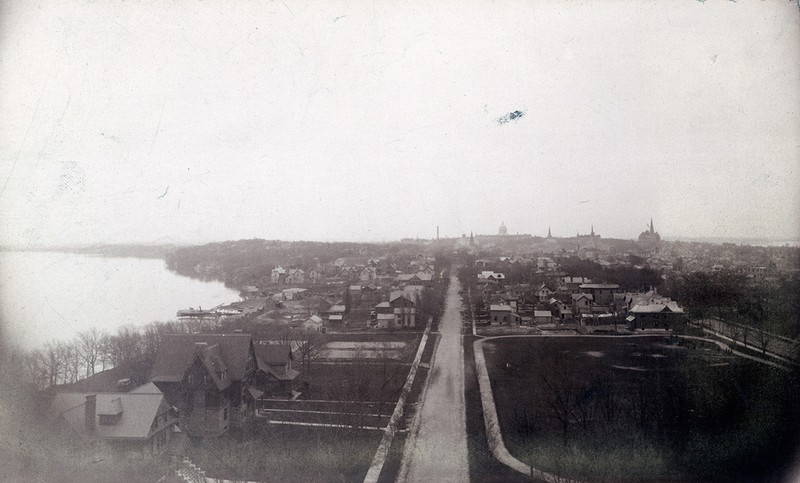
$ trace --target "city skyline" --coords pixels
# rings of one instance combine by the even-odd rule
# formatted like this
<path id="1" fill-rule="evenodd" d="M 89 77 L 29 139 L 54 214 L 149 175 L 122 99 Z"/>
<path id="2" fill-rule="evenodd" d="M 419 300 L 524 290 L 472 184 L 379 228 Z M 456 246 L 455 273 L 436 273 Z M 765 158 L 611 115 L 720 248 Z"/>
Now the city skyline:
<path id="1" fill-rule="evenodd" d="M 5 115 L 0 120 L 0 246 L 105 243 L 190 243 L 253 238 L 333 241 L 375 241 L 434 237 L 436 225 L 449 238 L 471 232 L 494 233 L 502 220 L 512 233 L 572 235 L 594 226 L 603 237 L 634 239 L 652 217 L 666 239 L 707 237 L 800 240 L 800 64 L 800 21 L 793 3 L 678 3 L 569 5 L 562 2 L 438 5 L 416 10 L 354 1 L 313 7 L 306 4 L 241 2 L 236 8 L 197 3 L 191 7 L 151 3 L 49 4 L 10 3 L 0 20 L 0 100 Z"/>

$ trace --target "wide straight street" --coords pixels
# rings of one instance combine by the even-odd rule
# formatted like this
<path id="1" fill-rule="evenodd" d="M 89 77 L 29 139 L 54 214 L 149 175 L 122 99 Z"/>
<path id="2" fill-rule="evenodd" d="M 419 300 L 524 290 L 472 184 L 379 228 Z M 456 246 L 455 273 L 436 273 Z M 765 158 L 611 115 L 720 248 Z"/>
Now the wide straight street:
<path id="1" fill-rule="evenodd" d="M 454 275 L 450 282 L 444 313 L 439 325 L 441 338 L 431 370 L 428 390 L 419 410 L 419 425 L 407 440 L 399 480 L 412 482 L 453 481 L 465 482 L 469 480 L 467 453 L 465 416 L 463 352 L 461 329 L 462 323 L 460 311 L 459 282 Z"/>

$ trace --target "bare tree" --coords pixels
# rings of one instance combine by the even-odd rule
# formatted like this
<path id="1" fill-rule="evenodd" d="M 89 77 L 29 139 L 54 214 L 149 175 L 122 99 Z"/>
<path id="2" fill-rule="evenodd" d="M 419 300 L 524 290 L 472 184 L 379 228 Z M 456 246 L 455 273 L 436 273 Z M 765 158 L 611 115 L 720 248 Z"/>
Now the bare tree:
<path id="1" fill-rule="evenodd" d="M 59 383 L 59 375 L 63 368 L 63 361 L 59 342 L 49 342 L 45 344 L 44 353 L 44 359 L 45 369 L 48 379 L 48 386 L 53 386 Z"/>
<path id="2" fill-rule="evenodd" d="M 562 430 L 563 443 L 565 446 L 568 442 L 570 424 L 575 418 L 578 392 L 575 383 L 571 360 L 559 354 L 551 360 L 549 364 L 542 366 L 552 368 L 540 374 L 540 379 L 545 390 L 540 392 L 552 417 L 560 423 Z"/>
<path id="3" fill-rule="evenodd" d="M 303 331 L 298 336 L 298 345 L 297 352 L 299 355 L 303 371 L 307 374 L 311 375 L 311 363 L 321 356 L 325 344 L 324 335 L 311 331 Z"/>
<path id="4" fill-rule="evenodd" d="M 765 331 L 763 327 L 759 327 L 756 334 L 759 347 L 762 351 L 762 354 L 766 354 L 767 349 L 769 344 L 770 344 L 771 340 L 770 334 L 766 331 Z"/>
<path id="5" fill-rule="evenodd" d="M 597 400 L 598 410 L 603 420 L 607 424 L 611 424 L 615 419 L 620 407 L 620 401 L 615 389 L 615 384 L 612 378 L 607 377 L 595 377 L 593 384 L 597 392 Z"/>
<path id="6" fill-rule="evenodd" d="M 49 380 L 49 376 L 47 366 L 47 357 L 39 350 L 34 350 L 27 353 L 24 359 L 24 363 L 28 378 L 33 385 L 38 390 L 44 389 L 48 386 Z"/>
<path id="7" fill-rule="evenodd" d="M 81 359 L 76 340 L 72 340 L 63 344 L 63 355 L 65 363 L 65 383 L 67 380 L 71 383 L 75 383 L 80 379 Z"/>
<path id="8" fill-rule="evenodd" d="M 383 410 L 385 402 L 385 394 L 390 384 L 402 377 L 403 371 L 408 368 L 402 363 L 405 354 L 401 351 L 392 347 L 391 342 L 387 341 L 379 342 L 377 352 L 378 360 L 380 364 L 380 372 L 378 384 L 379 404 L 378 415 L 379 419 L 383 414 Z"/>
<path id="9" fill-rule="evenodd" d="M 78 333 L 76 340 L 78 350 L 83 363 L 85 364 L 86 372 L 86 376 L 94 375 L 98 364 L 102 355 L 103 349 L 103 341 L 105 337 L 104 333 L 95 328 L 92 328 Z"/>

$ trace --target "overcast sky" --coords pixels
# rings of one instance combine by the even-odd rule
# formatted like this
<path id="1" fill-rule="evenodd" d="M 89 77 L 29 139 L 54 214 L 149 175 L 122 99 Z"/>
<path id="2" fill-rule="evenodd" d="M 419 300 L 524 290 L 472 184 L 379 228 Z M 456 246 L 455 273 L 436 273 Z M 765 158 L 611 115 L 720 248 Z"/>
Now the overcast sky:
<path id="1" fill-rule="evenodd" d="M 527 1 L 472 2 L 264 1 L 89 2 L 11 1 L 0 12 L 0 244 L 47 244 L 101 242 L 195 242 L 256 237 L 295 240 L 385 240 L 440 234 L 495 233 L 502 220 L 511 232 L 570 236 L 593 227 L 602 236 L 634 238 L 653 217 L 661 235 L 800 239 L 800 16 L 796 2 L 778 1 L 531 2 Z M 515 110 L 525 114 L 504 124 L 497 120 Z"/>

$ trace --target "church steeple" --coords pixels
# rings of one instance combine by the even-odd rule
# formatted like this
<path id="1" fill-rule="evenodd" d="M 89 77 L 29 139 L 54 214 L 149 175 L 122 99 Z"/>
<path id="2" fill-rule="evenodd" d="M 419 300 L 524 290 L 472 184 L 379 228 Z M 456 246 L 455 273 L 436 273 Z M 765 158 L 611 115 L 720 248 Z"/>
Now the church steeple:
<path id="1" fill-rule="evenodd" d="M 650 233 L 652 234 L 654 233 L 654 229 L 653 220 L 651 216 L 650 227 Z"/>
<path id="2" fill-rule="evenodd" d="M 591 236 L 594 236 L 595 235 L 593 227 L 593 223 L 591 226 Z"/>
<path id="3" fill-rule="evenodd" d="M 548 233 L 547 238 L 552 238 L 551 231 L 550 227 L 548 227 Z"/>

